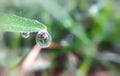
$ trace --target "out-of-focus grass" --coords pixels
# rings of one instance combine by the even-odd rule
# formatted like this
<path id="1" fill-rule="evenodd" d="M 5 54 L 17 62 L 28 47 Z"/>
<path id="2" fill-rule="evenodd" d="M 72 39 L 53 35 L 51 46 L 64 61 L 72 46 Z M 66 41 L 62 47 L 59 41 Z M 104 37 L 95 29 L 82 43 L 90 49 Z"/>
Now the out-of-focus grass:
<path id="1" fill-rule="evenodd" d="M 116 44 L 116 45 L 120 45 L 119 34 L 119 27 L 117 28 L 119 25 L 120 17 L 118 13 L 120 12 L 118 9 L 117 2 L 116 2 L 113 0 L 105 0 L 107 1 L 101 0 L 91 0 L 93 1 L 85 0 L 77 0 L 71 1 L 74 3 L 68 2 L 70 0 L 62 0 L 60 2 L 56 0 L 37 0 L 33 1 L 33 3 L 26 0 L 27 3 L 22 5 L 18 5 L 23 2 L 21 2 L 17 4 L 17 0 L 11 0 L 12 5 L 9 8 L 8 6 L 9 11 L 6 11 L 9 13 L 13 13 L 20 16 L 26 17 L 31 19 L 35 19 L 40 21 L 46 24 L 48 28 L 48 29 L 53 37 L 53 42 L 63 42 L 61 41 L 65 38 L 66 34 L 67 33 L 71 33 L 74 38 L 73 42 L 70 42 L 69 44 L 69 41 L 65 40 L 64 41 L 68 42 L 69 45 L 64 47 L 60 49 L 51 49 L 55 51 L 55 52 L 53 53 L 56 58 L 59 54 L 70 52 L 72 49 L 72 52 L 76 52 L 81 54 L 81 50 L 80 49 L 82 48 L 83 55 L 83 59 L 82 63 L 79 68 L 77 72 L 78 72 L 78 76 L 79 76 L 79 72 L 81 74 L 87 74 L 91 66 L 94 59 L 99 60 L 106 68 L 112 72 L 114 72 L 116 71 L 116 67 L 110 63 L 101 59 L 100 58 L 100 57 L 95 56 L 100 53 L 99 48 L 101 47 L 100 44 L 105 41 L 109 41 Z M 92 24 L 92 25 L 89 24 L 90 31 L 86 30 L 86 23 L 81 21 L 85 19 L 87 17 L 91 19 L 93 23 Z M 97 5 L 96 7 L 97 9 L 94 8 L 92 13 L 89 11 L 92 5 Z M 13 46 L 17 44 L 13 42 Z M 66 1 L 67 4 L 65 5 L 64 1 Z M 38 2 L 36 3 L 34 5 L 34 2 Z M 58 52 L 56 53 L 55 53 L 56 51 Z"/>
<path id="2" fill-rule="evenodd" d="M 80 24 L 78 24 L 72 20 L 72 19 L 67 12 L 68 11 L 64 11 L 56 2 L 57 1 L 51 0 L 53 1 L 45 0 L 47 1 L 40 0 L 41 5 L 50 13 L 53 15 L 51 16 L 54 16 L 57 20 L 61 22 L 63 26 L 69 30 L 70 30 L 71 34 L 72 33 L 81 40 L 84 42 L 82 43 L 86 43 L 85 44 L 89 42 L 89 39 L 88 39 L 84 29 L 81 25 L 80 27 Z"/>
<path id="3" fill-rule="evenodd" d="M 84 61 L 82 66 L 81 64 L 81 68 L 79 69 L 80 73 L 82 71 L 86 73 L 87 73 L 91 64 L 92 58 L 96 56 L 95 55 L 97 51 L 97 49 L 93 49 L 98 47 L 96 46 L 95 45 L 100 43 L 101 41 L 105 36 L 107 32 L 109 32 L 110 29 L 111 31 L 110 27 L 114 25 L 113 24 L 109 24 L 111 20 L 109 19 L 111 19 L 110 16 L 111 14 L 110 13 L 112 12 L 112 8 L 108 6 L 109 4 L 109 3 L 103 8 L 102 12 L 98 13 L 94 16 L 93 17 L 95 21 L 98 25 L 94 25 L 97 27 L 93 29 L 92 30 L 92 35 L 91 33 L 93 40 L 93 41 L 88 41 L 90 40 L 86 37 L 86 34 L 82 27 L 82 26 L 79 28 L 75 26 L 77 26 L 72 20 L 69 16 L 67 12 L 62 10 L 57 3 L 56 4 L 54 0 L 53 1 L 53 2 L 48 0 L 44 1 L 41 0 L 41 3 L 45 9 L 49 12 L 57 19 L 63 24 L 63 26 L 67 28 L 71 32 L 78 37 L 84 42 L 82 43 L 87 43 L 89 47 L 88 48 L 85 44 L 84 47 L 85 49 L 84 50 L 88 52 L 85 52 L 85 61 Z M 51 6 L 55 6 L 53 8 L 49 7 Z M 95 40 L 95 43 L 93 42 Z M 94 44 L 93 45 L 93 46 L 90 45 Z M 74 31 L 75 28 L 75 33 Z M 79 30 L 81 31 L 78 31 Z M 81 34 L 83 35 L 80 35 Z"/>

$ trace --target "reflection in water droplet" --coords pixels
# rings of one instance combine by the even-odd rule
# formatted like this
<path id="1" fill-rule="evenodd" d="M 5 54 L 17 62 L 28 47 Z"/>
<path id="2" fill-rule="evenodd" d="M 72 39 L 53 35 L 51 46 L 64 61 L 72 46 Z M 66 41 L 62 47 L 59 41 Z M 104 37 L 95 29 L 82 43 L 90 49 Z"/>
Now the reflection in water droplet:
<path id="1" fill-rule="evenodd" d="M 23 32 L 21 33 L 23 38 L 28 38 L 30 36 L 30 32 Z"/>
<path id="2" fill-rule="evenodd" d="M 44 31 L 39 31 L 36 37 L 36 41 L 37 45 L 38 45 L 42 48 L 45 48 L 49 46 L 51 42 L 51 37 L 49 33 L 47 31 L 43 30 Z"/>

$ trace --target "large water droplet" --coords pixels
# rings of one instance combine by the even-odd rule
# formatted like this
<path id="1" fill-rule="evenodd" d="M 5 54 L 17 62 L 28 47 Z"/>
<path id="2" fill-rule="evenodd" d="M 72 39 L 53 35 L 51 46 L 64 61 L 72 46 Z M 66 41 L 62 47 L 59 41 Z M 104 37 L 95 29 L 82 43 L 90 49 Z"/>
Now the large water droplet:
<path id="1" fill-rule="evenodd" d="M 36 41 L 37 45 L 38 45 L 42 48 L 45 48 L 49 46 L 51 42 L 51 37 L 49 33 L 47 31 L 43 30 L 41 31 L 39 31 L 36 37 Z"/>
<path id="2" fill-rule="evenodd" d="M 23 38 L 28 38 L 30 36 L 30 32 L 22 32 L 21 34 Z"/>

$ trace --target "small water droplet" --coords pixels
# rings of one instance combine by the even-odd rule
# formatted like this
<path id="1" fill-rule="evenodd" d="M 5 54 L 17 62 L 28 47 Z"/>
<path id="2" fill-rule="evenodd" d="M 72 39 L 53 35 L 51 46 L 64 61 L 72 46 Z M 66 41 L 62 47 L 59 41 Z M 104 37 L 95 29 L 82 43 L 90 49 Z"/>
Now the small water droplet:
<path id="1" fill-rule="evenodd" d="M 51 37 L 49 33 L 45 30 L 41 30 L 43 31 L 39 31 L 36 37 L 36 41 L 37 45 L 38 45 L 43 48 L 45 48 L 49 46 L 51 42 Z"/>
<path id="2" fill-rule="evenodd" d="M 23 32 L 21 33 L 23 38 L 28 38 L 30 36 L 30 32 Z"/>
<path id="3" fill-rule="evenodd" d="M 39 21 L 35 20 L 33 20 L 37 23 L 39 23 Z"/>

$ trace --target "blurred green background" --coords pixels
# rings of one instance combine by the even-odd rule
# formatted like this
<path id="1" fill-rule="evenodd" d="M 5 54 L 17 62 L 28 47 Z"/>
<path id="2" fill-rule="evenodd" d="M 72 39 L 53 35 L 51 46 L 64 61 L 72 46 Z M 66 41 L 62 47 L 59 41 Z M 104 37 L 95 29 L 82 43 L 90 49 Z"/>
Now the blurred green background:
<path id="1" fill-rule="evenodd" d="M 8 14 L 12 14 L 23 17 L 35 20 L 37 20 L 47 26 L 48 31 L 52 37 L 52 41 L 51 45 L 47 48 L 42 49 L 42 50 L 39 54 L 38 58 L 41 59 L 40 65 L 36 67 L 32 67 L 23 73 L 25 73 L 26 74 L 19 73 L 19 69 L 18 69 L 35 44 L 35 39 L 36 33 L 31 33 L 30 37 L 26 39 L 22 38 L 21 34 L 14 32 L 0 32 L 0 76 L 120 76 L 120 21 L 120 10 L 119 3 L 120 5 L 120 0 L 0 0 L 0 12 L 3 12 Z M 35 65 L 37 64 L 32 64 Z"/>

